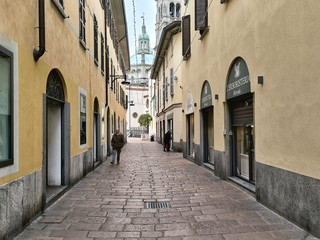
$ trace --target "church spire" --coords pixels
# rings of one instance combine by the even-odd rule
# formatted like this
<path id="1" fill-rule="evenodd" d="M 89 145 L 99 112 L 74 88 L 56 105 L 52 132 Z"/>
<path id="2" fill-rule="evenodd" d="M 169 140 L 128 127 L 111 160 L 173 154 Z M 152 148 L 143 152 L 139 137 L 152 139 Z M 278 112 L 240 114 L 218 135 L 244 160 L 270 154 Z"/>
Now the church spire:
<path id="1" fill-rule="evenodd" d="M 141 15 L 142 21 L 143 19 L 142 28 L 142 32 L 139 36 L 139 40 L 138 38 L 139 43 L 138 54 L 142 54 L 142 63 L 144 60 L 144 54 L 149 54 L 151 53 L 150 48 L 150 42 L 149 35 L 147 33 L 145 23 L 145 21 L 144 12 L 142 17 Z"/>
<path id="2" fill-rule="evenodd" d="M 144 34 L 146 34 L 146 28 L 145 23 L 144 12 L 143 15 L 141 18 L 143 19 L 142 32 Z"/>

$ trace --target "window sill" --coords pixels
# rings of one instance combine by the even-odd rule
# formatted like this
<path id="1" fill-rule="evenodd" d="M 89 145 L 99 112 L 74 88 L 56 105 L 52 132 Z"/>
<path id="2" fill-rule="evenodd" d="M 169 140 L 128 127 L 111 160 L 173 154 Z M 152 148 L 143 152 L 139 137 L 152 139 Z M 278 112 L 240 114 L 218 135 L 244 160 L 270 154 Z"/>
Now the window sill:
<path id="1" fill-rule="evenodd" d="M 183 55 L 183 60 L 185 61 L 189 59 L 191 55 L 191 53 L 190 53 L 186 55 Z"/>
<path id="2" fill-rule="evenodd" d="M 204 39 L 204 38 L 207 34 L 209 31 L 209 26 L 207 26 L 204 30 L 200 30 L 199 32 L 201 35 L 199 39 L 200 40 Z"/>
<path id="3" fill-rule="evenodd" d="M 55 6 L 60 13 L 64 19 L 67 18 L 69 18 L 68 14 L 67 16 L 64 10 L 64 7 L 57 1 L 59 0 L 51 0 L 51 1 Z"/>
<path id="4" fill-rule="evenodd" d="M 214 171 L 214 165 L 213 165 L 209 163 L 203 163 L 204 166 L 209 169 L 213 171 Z"/>
<path id="5" fill-rule="evenodd" d="M 249 191 L 249 192 L 254 193 L 256 192 L 256 188 L 253 184 L 241 179 L 242 178 L 236 177 L 228 177 L 228 181 L 229 180 L 238 185 Z"/>
<path id="6" fill-rule="evenodd" d="M 86 44 L 81 37 L 80 39 L 79 37 L 79 42 L 81 46 L 82 46 L 84 50 L 88 50 L 87 46 L 86 48 Z"/>

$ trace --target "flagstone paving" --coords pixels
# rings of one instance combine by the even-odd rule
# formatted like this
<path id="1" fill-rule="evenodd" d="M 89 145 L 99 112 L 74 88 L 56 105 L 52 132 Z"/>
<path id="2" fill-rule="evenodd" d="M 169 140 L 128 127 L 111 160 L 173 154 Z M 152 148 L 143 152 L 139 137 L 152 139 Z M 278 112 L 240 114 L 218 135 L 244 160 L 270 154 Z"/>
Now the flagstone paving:
<path id="1" fill-rule="evenodd" d="M 162 146 L 158 143 L 129 138 L 121 154 L 121 161 L 119 165 L 110 165 L 110 157 L 93 172 L 88 175 L 51 206 L 14 239 L 21 240 L 33 239 L 42 240 L 61 240 L 65 239 L 86 240 L 112 239 L 117 240 L 134 239 L 155 240 L 236 240 L 305 239 L 310 240 L 317 239 L 295 225 L 258 203 L 253 196 L 227 181 L 223 181 L 214 176 L 212 172 L 183 158 L 182 153 L 162 152 Z M 146 203 L 152 202 L 167 202 L 169 206 L 165 208 L 146 208 Z"/>

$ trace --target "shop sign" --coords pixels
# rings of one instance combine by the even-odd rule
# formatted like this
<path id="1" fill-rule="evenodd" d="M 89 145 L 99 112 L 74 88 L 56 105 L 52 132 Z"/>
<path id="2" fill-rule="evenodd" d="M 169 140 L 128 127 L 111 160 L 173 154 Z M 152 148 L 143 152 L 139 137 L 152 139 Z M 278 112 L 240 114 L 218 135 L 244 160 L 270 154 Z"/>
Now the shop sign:
<path id="1" fill-rule="evenodd" d="M 194 112 L 194 104 L 193 95 L 190 93 L 187 94 L 186 107 L 185 114 L 190 114 Z"/>
<path id="2" fill-rule="evenodd" d="M 212 106 L 212 95 L 210 86 L 208 82 L 206 81 L 203 86 L 201 94 L 201 108 L 205 108 L 211 106 Z"/>
<path id="3" fill-rule="evenodd" d="M 226 90 L 227 94 L 227 99 L 231 99 L 251 92 L 250 85 L 250 81 L 249 74 L 247 66 L 245 62 L 242 58 L 238 58 L 234 63 L 231 70 L 228 78 L 228 82 Z"/>

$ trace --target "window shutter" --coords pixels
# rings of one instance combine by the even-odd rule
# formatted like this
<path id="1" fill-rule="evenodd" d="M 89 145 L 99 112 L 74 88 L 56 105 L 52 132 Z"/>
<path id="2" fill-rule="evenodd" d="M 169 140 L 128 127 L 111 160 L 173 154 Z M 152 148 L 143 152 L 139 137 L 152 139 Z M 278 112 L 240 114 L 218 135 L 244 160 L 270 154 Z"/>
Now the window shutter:
<path id="1" fill-rule="evenodd" d="M 195 3 L 195 30 L 204 30 L 207 26 L 208 22 L 207 13 L 207 0 L 196 0 Z"/>
<path id="2" fill-rule="evenodd" d="M 174 72 L 173 74 L 173 68 L 171 68 L 170 71 L 170 93 L 172 97 L 174 94 L 174 80 L 173 82 L 174 76 L 173 77 Z"/>
<path id="3" fill-rule="evenodd" d="M 191 49 L 190 32 L 190 15 L 189 15 L 182 17 L 182 22 L 183 40 L 182 46 L 183 48 L 183 54 L 185 60 L 191 53 Z"/>

